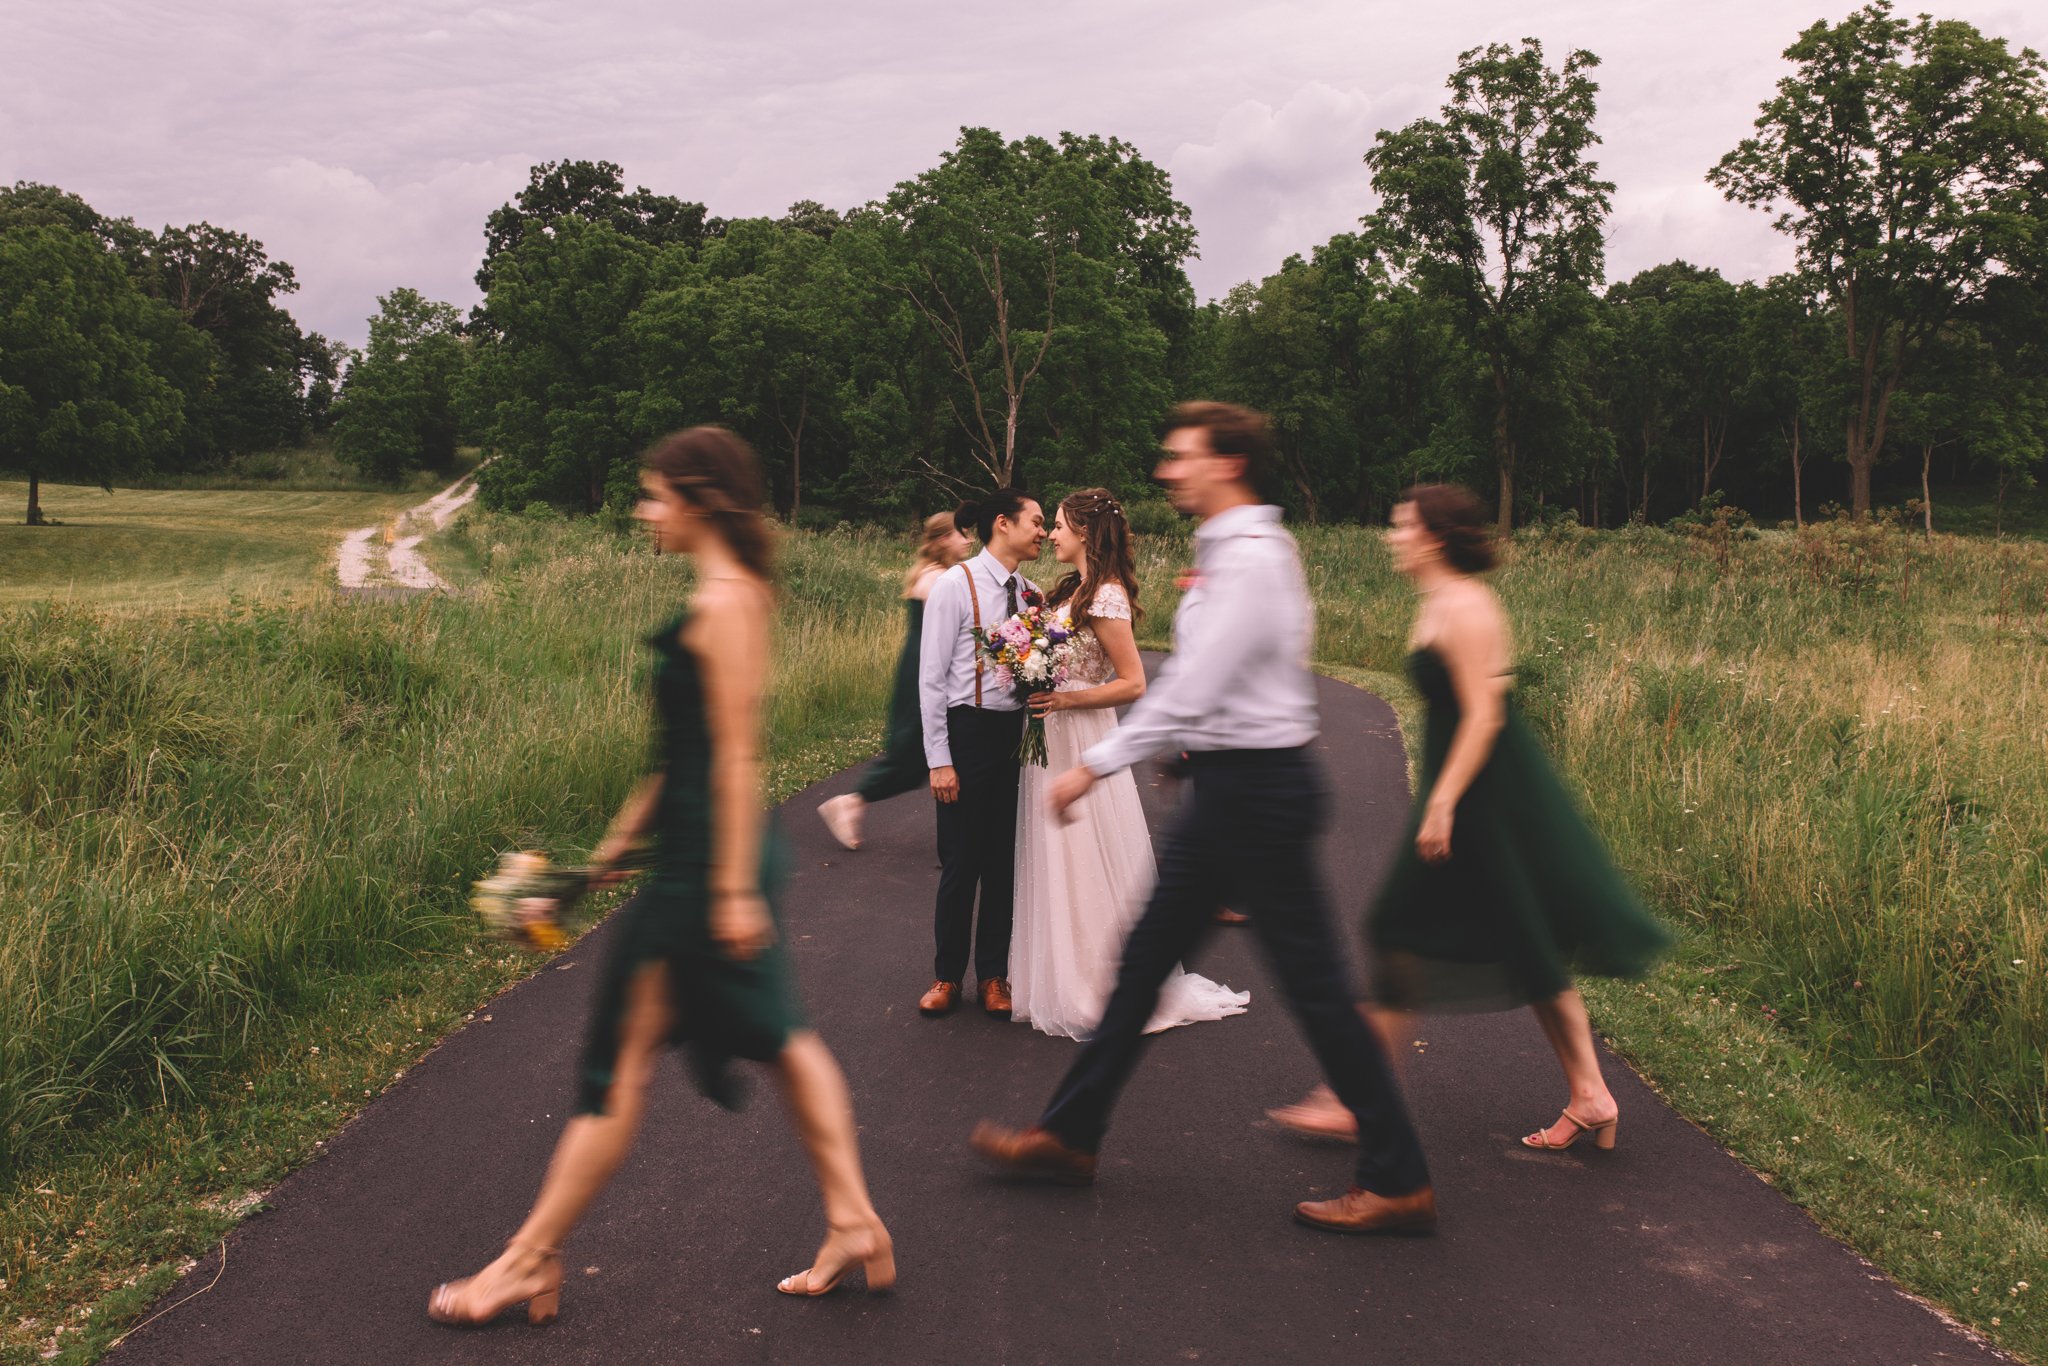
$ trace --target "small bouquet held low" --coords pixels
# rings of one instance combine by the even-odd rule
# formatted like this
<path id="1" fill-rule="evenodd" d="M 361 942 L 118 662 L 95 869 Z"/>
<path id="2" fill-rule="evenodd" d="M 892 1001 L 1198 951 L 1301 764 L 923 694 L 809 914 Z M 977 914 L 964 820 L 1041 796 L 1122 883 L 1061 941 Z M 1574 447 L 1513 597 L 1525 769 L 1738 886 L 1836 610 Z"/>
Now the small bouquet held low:
<path id="1" fill-rule="evenodd" d="M 473 884 L 472 905 L 491 934 L 539 951 L 555 952 L 569 942 L 561 922 L 562 913 L 592 887 L 591 870 L 553 866 L 545 854 L 533 851 L 508 851 L 500 856 L 498 867 L 491 875 Z"/>
<path id="2" fill-rule="evenodd" d="M 543 852 L 511 850 L 501 855 L 495 872 L 473 884 L 471 903 L 487 931 L 494 936 L 543 952 L 556 952 L 569 942 L 561 919 L 566 911 L 596 886 L 603 874 L 633 871 L 649 866 L 650 849 L 643 843 L 634 844 L 616 866 L 555 867 Z"/>
<path id="3" fill-rule="evenodd" d="M 998 687 L 1005 682 L 1019 702 L 1024 704 L 1032 694 L 1057 688 L 1065 680 L 1073 652 L 1073 630 L 1063 610 L 1048 607 L 1034 591 L 1016 614 L 988 628 L 973 630 L 977 653 L 984 662 L 998 671 Z M 1020 764 L 1048 764 L 1043 717 L 1028 715 L 1019 750 Z"/>

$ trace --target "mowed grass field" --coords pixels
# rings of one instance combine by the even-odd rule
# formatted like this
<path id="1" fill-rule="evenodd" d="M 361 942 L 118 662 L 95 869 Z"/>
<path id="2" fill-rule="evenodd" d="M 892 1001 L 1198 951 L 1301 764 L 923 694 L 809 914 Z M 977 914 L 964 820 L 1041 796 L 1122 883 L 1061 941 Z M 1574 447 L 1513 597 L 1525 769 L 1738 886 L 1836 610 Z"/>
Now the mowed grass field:
<path id="1" fill-rule="evenodd" d="M 330 586 L 337 543 L 347 531 L 388 520 L 421 500 L 418 493 L 116 489 L 46 484 L 40 489 L 44 515 L 62 524 L 32 528 L 21 523 L 27 500 L 26 482 L 0 483 L 0 606 L 41 601 L 126 611 L 208 606 L 236 597 L 277 599 L 317 593 Z"/>
<path id="2" fill-rule="evenodd" d="M 452 1024 L 537 962 L 477 940 L 465 903 L 467 883 L 514 844 L 574 855 L 594 841 L 644 755 L 643 634 L 685 599 L 686 568 L 600 525 L 469 514 L 439 547 L 469 590 L 407 603 L 339 603 L 320 588 L 322 564 L 365 506 L 331 494 L 298 514 L 329 537 L 277 590 L 168 602 L 136 561 L 97 585 L 116 612 L 85 604 L 0 607 L 0 900 L 19 911 L 0 919 L 0 1279 L 22 1308 L 0 1318 L 0 1358 L 91 1357 L 172 1273 Z M 1497 580 L 1518 630 L 1523 701 L 1629 875 L 1684 938 L 1678 959 L 1646 983 L 1593 985 L 1596 1022 L 1668 1097 L 1865 1254 L 2012 1349 L 2048 1361 L 2048 1316 L 2032 1309 L 2048 1268 L 2044 859 L 2048 859 L 2048 547 L 1831 526 L 1740 541 L 1643 532 L 1523 538 Z M 768 751 L 771 800 L 875 751 L 899 637 L 903 538 L 848 530 L 789 538 Z M 1411 600 L 1369 529 L 1302 531 L 1326 669 L 1385 691 L 1413 718 L 1400 671 Z M 1164 643 L 1186 536 L 1141 541 L 1146 637 Z M 253 538 L 275 523 L 273 498 L 244 495 Z M 1351 889 L 1347 931 L 1369 889 Z"/>

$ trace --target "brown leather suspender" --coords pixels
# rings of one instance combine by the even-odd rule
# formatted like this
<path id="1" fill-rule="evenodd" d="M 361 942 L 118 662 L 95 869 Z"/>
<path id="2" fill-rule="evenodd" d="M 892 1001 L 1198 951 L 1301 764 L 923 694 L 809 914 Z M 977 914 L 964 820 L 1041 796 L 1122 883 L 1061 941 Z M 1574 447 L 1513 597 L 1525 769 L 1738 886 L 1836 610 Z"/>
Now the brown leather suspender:
<path id="1" fill-rule="evenodd" d="M 962 566 L 969 589 L 973 612 L 973 620 L 977 638 L 975 645 L 975 706 L 981 709 L 983 698 L 983 678 L 984 664 L 978 636 L 982 628 L 982 621 L 978 599 L 978 592 L 973 582 L 972 565 L 968 563 Z"/>

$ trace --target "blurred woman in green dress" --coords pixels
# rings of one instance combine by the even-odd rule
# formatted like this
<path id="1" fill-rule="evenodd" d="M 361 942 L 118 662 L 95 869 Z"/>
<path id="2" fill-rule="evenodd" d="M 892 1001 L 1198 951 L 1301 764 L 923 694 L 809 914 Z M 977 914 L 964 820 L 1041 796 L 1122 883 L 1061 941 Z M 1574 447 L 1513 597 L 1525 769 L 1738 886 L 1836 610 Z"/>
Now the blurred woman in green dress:
<path id="1" fill-rule="evenodd" d="M 1632 895 L 1525 722 L 1511 693 L 1512 655 L 1506 612 L 1481 576 L 1497 562 L 1485 512 L 1473 494 L 1454 485 L 1423 485 L 1406 490 L 1394 508 L 1387 541 L 1395 566 L 1421 596 L 1406 666 L 1428 709 L 1417 794 L 1404 841 L 1366 919 L 1373 974 L 1373 1016 L 1393 1057 L 1409 1011 L 1532 1008 L 1564 1070 L 1569 1098 L 1559 1119 L 1521 1139 L 1529 1148 L 1564 1149 L 1588 1134 L 1600 1149 L 1615 1146 L 1618 1107 L 1603 1079 L 1586 1009 L 1572 982 L 1574 975 L 1633 977 L 1646 972 L 1673 941 Z M 1328 1095 L 1316 1094 L 1271 1114 L 1297 1131 L 1333 1136 L 1347 1134 L 1351 1116 Z"/>
<path id="2" fill-rule="evenodd" d="M 480 1324 L 523 1301 L 531 1322 L 548 1323 L 557 1313 L 562 1275 L 560 1247 L 625 1159 L 640 1123 L 654 1062 L 665 1045 L 685 1045 L 702 1091 L 731 1108 L 738 1102 L 727 1068 L 735 1057 L 772 1064 L 819 1182 L 829 1231 L 811 1266 L 777 1284 L 785 1294 L 823 1294 L 859 1262 L 870 1290 L 888 1289 L 895 1277 L 891 1240 L 870 1200 L 858 1154 L 850 1093 L 832 1054 L 802 1018 L 772 908 L 782 859 L 779 837 L 762 806 L 760 749 L 774 607 L 772 545 L 763 515 L 759 465 L 746 443 L 722 428 L 698 427 L 670 436 L 647 454 L 636 516 L 656 530 L 662 545 L 694 557 L 697 587 L 687 610 L 653 634 L 658 769 L 630 795 L 593 858 L 611 882 L 635 845 L 651 840 L 654 858 L 647 885 L 618 913 L 581 1064 L 578 1111 L 563 1130 L 537 1201 L 501 1256 L 471 1278 L 438 1287 L 430 1297 L 430 1316 L 448 1324 Z"/>
<path id="3" fill-rule="evenodd" d="M 818 812 L 836 841 L 849 850 L 858 850 L 863 843 L 862 826 L 866 805 L 912 791 L 928 789 L 930 771 L 924 754 L 918 683 L 924 605 L 936 580 L 946 569 L 967 559 L 973 548 L 971 532 L 974 508 L 964 502 L 955 512 L 934 514 L 926 519 L 917 556 L 906 575 L 903 593 L 907 619 L 906 637 L 901 648 L 889 712 L 884 753 L 866 770 L 854 791 L 825 800 Z"/>

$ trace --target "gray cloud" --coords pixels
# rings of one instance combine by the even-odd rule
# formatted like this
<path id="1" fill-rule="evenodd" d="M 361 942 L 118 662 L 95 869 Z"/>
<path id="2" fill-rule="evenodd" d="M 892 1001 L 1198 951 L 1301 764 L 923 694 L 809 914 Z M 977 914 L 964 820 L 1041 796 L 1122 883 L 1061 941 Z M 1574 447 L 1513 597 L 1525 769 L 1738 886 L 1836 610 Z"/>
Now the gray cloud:
<path id="1" fill-rule="evenodd" d="M 377 294 L 404 283 L 467 307 L 486 214 L 518 190 L 532 162 L 563 157 L 611 158 L 651 188 L 702 200 L 724 216 L 777 212 L 800 197 L 847 207 L 934 163 L 963 124 L 988 124 L 1012 136 L 1068 129 L 1124 136 L 1170 170 L 1202 236 L 1193 279 L 1207 298 L 1353 225 L 1372 205 L 1361 157 L 1375 131 L 1433 111 L 1459 50 L 1533 34 L 1555 54 L 1579 45 L 1601 53 L 1603 169 L 1618 186 L 1609 239 L 1609 275 L 1622 276 L 1677 255 L 1747 278 L 1784 268 L 1790 251 L 1758 214 L 1724 203 L 1701 177 L 1744 134 L 1784 67 L 1777 55 L 1803 25 L 1851 6 L 1738 0 L 1688 9 L 1624 0 L 1551 4 L 1538 13 L 1504 0 L 1456 0 L 1429 7 L 1324 0 L 1261 6 L 1055 0 L 1027 9 L 891 0 L 850 7 L 768 0 L 748 6 L 552 0 L 277 5 L 273 0 L 187 0 L 175 7 L 93 0 L 38 7 L 12 0 L 0 21 L 11 57 L 0 93 L 0 178 L 46 180 L 151 226 L 204 219 L 250 232 L 296 268 L 303 288 L 290 304 L 304 325 L 358 343 Z M 1967 4 L 1945 10 L 2015 42 L 2048 47 L 2048 13 L 2009 4 Z"/>

